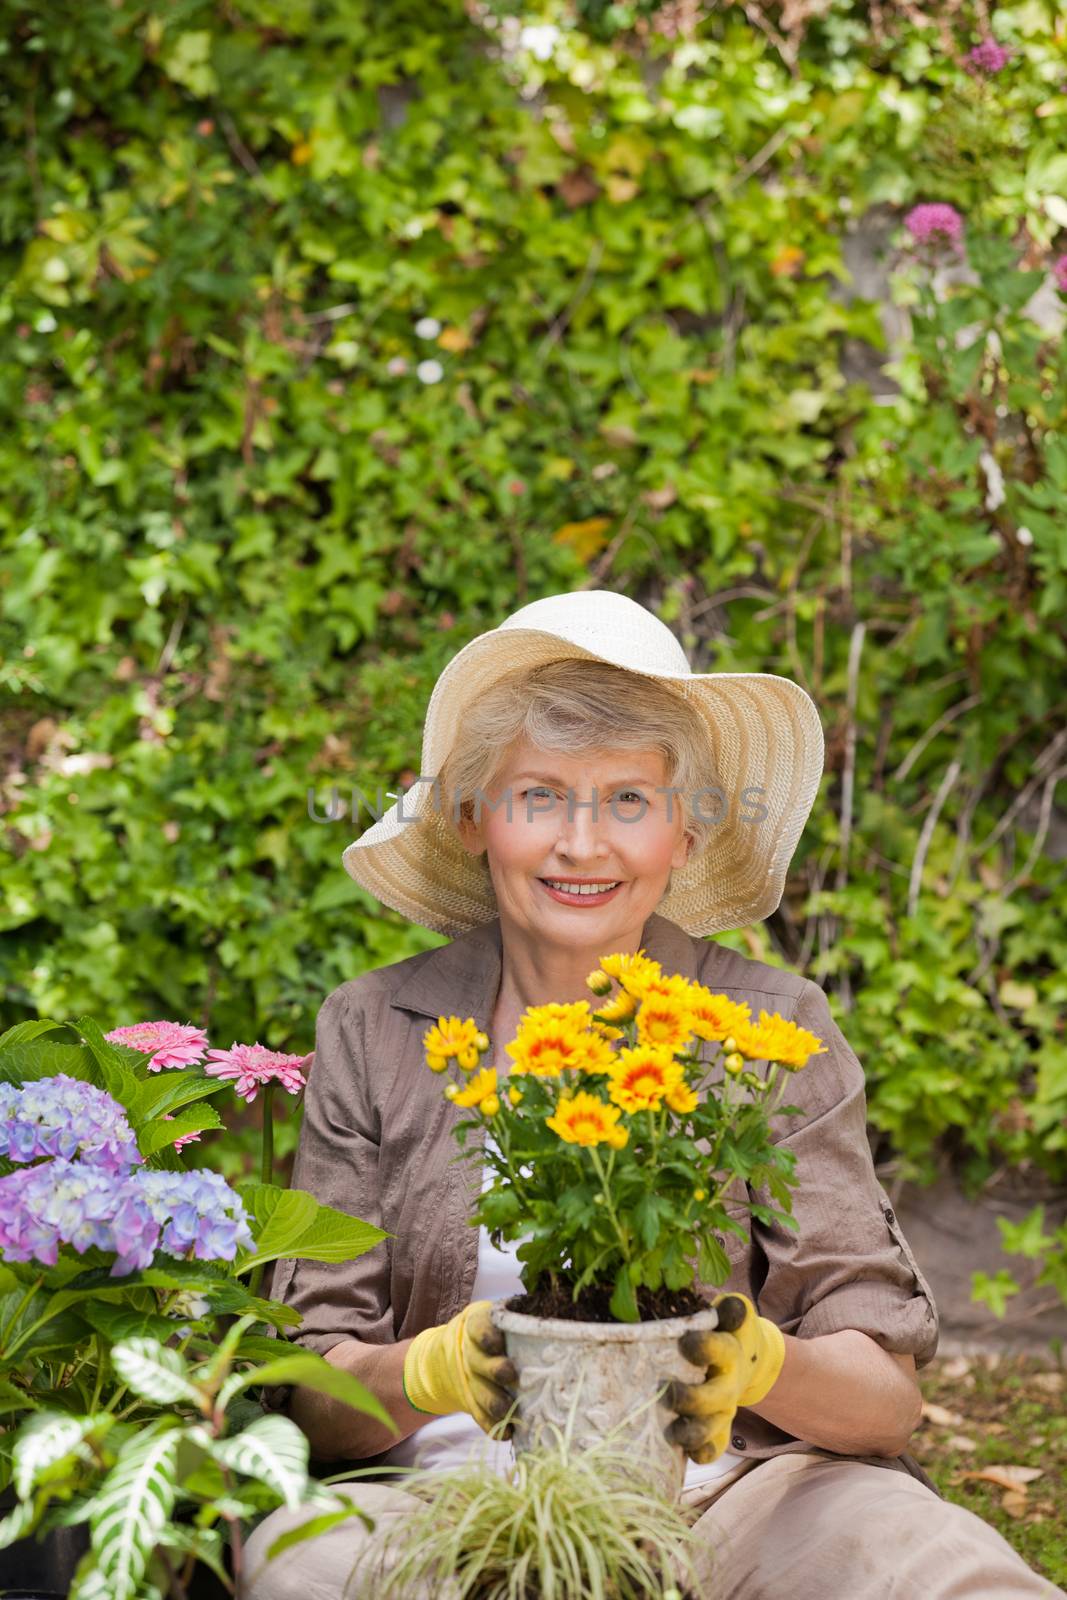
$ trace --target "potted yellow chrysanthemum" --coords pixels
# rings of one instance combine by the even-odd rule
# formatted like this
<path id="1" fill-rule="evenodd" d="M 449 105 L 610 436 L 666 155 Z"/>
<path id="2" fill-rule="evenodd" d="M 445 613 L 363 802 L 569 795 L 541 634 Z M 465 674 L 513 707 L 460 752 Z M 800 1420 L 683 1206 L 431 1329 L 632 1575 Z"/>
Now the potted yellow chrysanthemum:
<path id="1" fill-rule="evenodd" d="M 729 1258 L 715 1234 L 745 1232 L 722 1198 L 735 1179 L 766 1192 L 775 1204 L 750 1207 L 759 1220 L 789 1224 L 794 1156 L 771 1139 L 770 1116 L 797 1109 L 781 1104 L 785 1082 L 823 1047 L 818 1037 L 775 1014 L 752 1019 L 750 1008 L 682 977 L 668 975 L 642 952 L 606 956 L 587 981 L 594 1000 L 529 1007 L 506 1051 L 513 1061 L 505 1088 L 494 1069 L 479 1065 L 491 1042 L 472 1019 L 443 1018 L 424 1037 L 431 1070 L 455 1069 L 444 1094 L 471 1115 L 455 1125 L 461 1149 L 489 1163 L 493 1177 L 473 1208 L 472 1224 L 486 1226 L 494 1243 L 518 1240 L 524 1292 L 493 1308 L 521 1378 L 514 1437 L 518 1449 L 534 1444 L 546 1424 L 565 1428 L 580 1388 L 582 1413 L 598 1436 L 630 1415 L 635 1447 L 665 1482 L 681 1483 L 683 1453 L 665 1440 L 657 1397 L 671 1376 L 693 1382 L 693 1370 L 677 1349 L 681 1333 L 716 1326 L 716 1314 L 698 1286 L 717 1287 L 729 1277 Z"/>

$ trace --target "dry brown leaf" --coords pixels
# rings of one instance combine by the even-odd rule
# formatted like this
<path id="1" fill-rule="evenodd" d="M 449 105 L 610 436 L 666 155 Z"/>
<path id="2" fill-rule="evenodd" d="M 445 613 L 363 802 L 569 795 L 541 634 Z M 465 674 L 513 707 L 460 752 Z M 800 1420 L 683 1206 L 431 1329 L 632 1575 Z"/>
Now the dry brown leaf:
<path id="1" fill-rule="evenodd" d="M 963 1473 L 960 1479 L 972 1479 L 990 1482 L 1008 1491 L 1026 1493 L 1026 1486 L 1043 1475 L 1042 1469 L 1016 1464 L 989 1464 L 981 1469 Z"/>
<path id="2" fill-rule="evenodd" d="M 922 1406 L 922 1416 L 926 1419 L 938 1426 L 960 1426 L 964 1420 L 962 1416 L 936 1403 L 924 1400 Z"/>
<path id="3" fill-rule="evenodd" d="M 1020 1519 L 1025 1515 L 1028 1503 L 1025 1489 L 1008 1491 L 1002 1496 L 1001 1509 L 1014 1518 Z"/>
<path id="4" fill-rule="evenodd" d="M 1035 1373 L 1032 1382 L 1039 1388 L 1049 1393 L 1058 1393 L 1062 1391 L 1064 1386 L 1064 1376 L 1062 1372 L 1054 1371 Z"/>
<path id="5" fill-rule="evenodd" d="M 971 1368 L 971 1363 L 969 1359 L 963 1356 L 958 1356 L 945 1361 L 940 1370 L 940 1375 L 948 1379 L 959 1379 L 969 1375 Z"/>
<path id="6" fill-rule="evenodd" d="M 966 1452 L 972 1451 L 977 1449 L 977 1444 L 975 1440 L 967 1436 L 956 1434 L 958 1435 L 951 1435 L 946 1441 L 946 1445 L 950 1448 Z"/>
<path id="7" fill-rule="evenodd" d="M 1005 1424 L 994 1421 L 984 1424 L 986 1434 L 999 1435 L 1005 1433 L 1007 1429 Z"/>

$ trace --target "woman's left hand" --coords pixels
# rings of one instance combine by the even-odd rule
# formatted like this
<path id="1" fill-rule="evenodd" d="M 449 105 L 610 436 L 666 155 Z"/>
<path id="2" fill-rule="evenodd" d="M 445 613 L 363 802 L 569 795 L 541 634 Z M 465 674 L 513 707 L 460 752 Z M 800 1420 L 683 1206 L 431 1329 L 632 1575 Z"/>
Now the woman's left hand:
<path id="1" fill-rule="evenodd" d="M 767 1395 L 780 1374 L 785 1358 L 785 1339 L 776 1324 L 758 1315 L 752 1302 L 742 1294 L 719 1295 L 712 1303 L 720 1318 L 716 1330 L 687 1332 L 678 1342 L 682 1353 L 693 1365 L 705 1368 L 704 1380 L 693 1385 L 674 1379 L 665 1391 L 664 1402 L 678 1414 L 665 1431 L 669 1442 L 681 1445 L 692 1460 L 703 1465 L 715 1460 L 728 1448 L 732 1422 L 739 1406 L 756 1404 Z"/>

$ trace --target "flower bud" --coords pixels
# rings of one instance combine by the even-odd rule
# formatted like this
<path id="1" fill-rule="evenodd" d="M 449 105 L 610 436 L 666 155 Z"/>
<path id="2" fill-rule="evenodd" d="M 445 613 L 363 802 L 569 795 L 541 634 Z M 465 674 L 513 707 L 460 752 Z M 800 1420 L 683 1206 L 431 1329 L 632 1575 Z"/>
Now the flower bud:
<path id="1" fill-rule="evenodd" d="M 706 1191 L 702 1188 L 696 1188 L 693 1195 L 694 1200 L 699 1202 L 706 1199 Z"/>
<path id="2" fill-rule="evenodd" d="M 507 1092 L 508 1098 L 512 1106 L 516 1106 L 520 1104 L 523 1097 L 521 1089 L 516 1086 L 510 1086 Z"/>
<path id="3" fill-rule="evenodd" d="M 453 1100 L 459 1092 L 458 1087 L 453 1083 L 449 1083 L 444 1090 L 445 1097 L 450 1100 Z"/>
<path id="4" fill-rule="evenodd" d="M 589 974 L 586 980 L 587 987 L 597 996 L 604 996 L 611 992 L 612 979 L 599 968 Z"/>
<path id="5" fill-rule="evenodd" d="M 723 1041 L 723 1049 L 724 1053 L 729 1054 L 736 1052 L 737 1046 L 735 1036 L 729 1035 Z"/>
<path id="6" fill-rule="evenodd" d="M 438 1073 L 444 1070 L 447 1065 L 448 1058 L 444 1056 L 431 1053 L 427 1053 L 426 1058 L 427 1065 L 431 1071 Z"/>
<path id="7" fill-rule="evenodd" d="M 465 1050 L 458 1053 L 457 1058 L 458 1064 L 463 1070 L 470 1071 L 474 1069 L 478 1064 L 479 1058 L 479 1053 L 477 1049 L 473 1047 Z"/>
<path id="8" fill-rule="evenodd" d="M 480 1109 L 485 1117 L 492 1117 L 497 1115 L 501 1108 L 500 1098 L 495 1094 L 491 1094 L 482 1101 Z"/>
<path id="9" fill-rule="evenodd" d="M 739 1053 L 735 1051 L 726 1056 L 723 1063 L 725 1070 L 731 1074 L 736 1075 L 741 1072 L 744 1066 L 744 1057 Z"/>
<path id="10" fill-rule="evenodd" d="M 475 1045 L 479 1052 L 483 1053 L 489 1049 L 490 1043 L 488 1035 L 480 1031 L 475 1036 Z"/>

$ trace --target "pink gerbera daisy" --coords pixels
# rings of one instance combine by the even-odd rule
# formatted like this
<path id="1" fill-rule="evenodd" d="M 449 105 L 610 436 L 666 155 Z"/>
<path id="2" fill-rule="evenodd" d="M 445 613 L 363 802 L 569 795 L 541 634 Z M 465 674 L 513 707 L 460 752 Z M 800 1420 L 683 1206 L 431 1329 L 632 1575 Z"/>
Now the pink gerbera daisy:
<path id="1" fill-rule="evenodd" d="M 1067 253 L 1059 257 L 1053 264 L 1052 271 L 1059 290 L 1067 294 Z"/>
<path id="2" fill-rule="evenodd" d="M 248 1045 L 235 1043 L 229 1050 L 212 1049 L 208 1053 L 209 1059 L 204 1068 L 206 1074 L 223 1079 L 234 1080 L 234 1090 L 250 1104 L 254 1101 L 260 1087 L 278 1082 L 291 1094 L 297 1094 L 305 1085 L 304 1071 L 311 1063 L 313 1052 L 303 1056 L 273 1051 L 257 1043 Z"/>
<path id="3" fill-rule="evenodd" d="M 201 1063 L 208 1041 L 205 1030 L 190 1024 L 179 1024 L 168 1021 L 150 1021 L 113 1029 L 104 1035 L 107 1041 L 124 1045 L 141 1052 L 153 1051 L 147 1066 L 149 1071 L 158 1071 L 164 1068 L 178 1068 Z"/>

